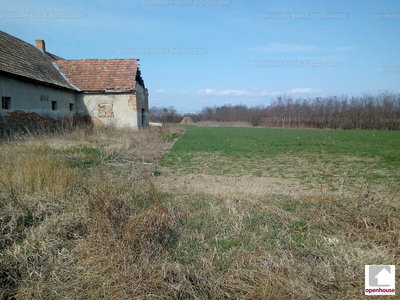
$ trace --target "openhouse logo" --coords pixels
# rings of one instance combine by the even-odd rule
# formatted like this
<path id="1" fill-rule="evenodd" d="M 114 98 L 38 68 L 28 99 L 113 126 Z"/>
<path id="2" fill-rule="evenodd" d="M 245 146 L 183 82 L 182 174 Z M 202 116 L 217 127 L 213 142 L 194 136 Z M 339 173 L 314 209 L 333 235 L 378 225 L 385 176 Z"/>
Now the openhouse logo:
<path id="1" fill-rule="evenodd" d="M 365 295 L 395 295 L 395 265 L 365 265 Z"/>

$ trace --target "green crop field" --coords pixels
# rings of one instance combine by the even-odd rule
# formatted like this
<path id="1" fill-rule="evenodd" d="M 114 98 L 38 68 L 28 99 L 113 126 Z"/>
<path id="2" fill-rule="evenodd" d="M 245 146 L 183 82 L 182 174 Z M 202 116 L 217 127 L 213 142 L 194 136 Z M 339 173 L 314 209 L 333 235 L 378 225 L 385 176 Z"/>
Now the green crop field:
<path id="1" fill-rule="evenodd" d="M 80 128 L 73 132 L 34 137 L 16 138 L 0 143 L 0 299 L 352 299 L 365 299 L 365 265 L 400 265 L 400 231 L 399 168 L 400 132 L 304 130 L 247 128 L 208 128 L 171 126 L 156 130 L 133 131 L 108 127 L 96 129 Z"/>
<path id="2" fill-rule="evenodd" d="M 210 174 L 238 176 L 249 174 L 260 177 L 294 178 L 300 180 L 311 188 L 315 187 L 316 183 L 330 182 L 331 189 L 336 190 L 346 176 L 348 186 L 360 185 L 363 180 L 370 184 L 379 184 L 384 183 L 394 190 L 400 182 L 400 132 L 386 131 L 371 131 L 351 130 L 347 131 L 331 130 L 309 130 L 219 127 L 217 128 L 186 126 L 187 131 L 175 144 L 171 151 L 163 160 L 163 165 L 168 166 L 180 173 L 187 174 Z"/>

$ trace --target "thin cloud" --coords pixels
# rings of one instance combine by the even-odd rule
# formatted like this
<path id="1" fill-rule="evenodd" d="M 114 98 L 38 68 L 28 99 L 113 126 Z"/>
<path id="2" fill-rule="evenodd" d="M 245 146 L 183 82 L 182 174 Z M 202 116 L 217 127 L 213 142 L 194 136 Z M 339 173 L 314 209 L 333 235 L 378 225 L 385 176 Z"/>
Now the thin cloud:
<path id="1" fill-rule="evenodd" d="M 214 89 L 202 89 L 198 91 L 199 94 L 208 95 L 228 96 L 242 96 L 248 93 L 247 91 L 243 90 L 222 90 L 218 91 Z"/>
<path id="2" fill-rule="evenodd" d="M 318 89 L 306 88 L 295 88 L 293 89 L 288 93 L 293 94 L 301 94 L 316 93 L 322 91 Z"/>
<path id="3" fill-rule="evenodd" d="M 336 48 L 335 47 L 334 52 L 339 52 L 348 51 L 352 50 L 356 48 L 355 46 L 345 46 L 343 47 Z"/>

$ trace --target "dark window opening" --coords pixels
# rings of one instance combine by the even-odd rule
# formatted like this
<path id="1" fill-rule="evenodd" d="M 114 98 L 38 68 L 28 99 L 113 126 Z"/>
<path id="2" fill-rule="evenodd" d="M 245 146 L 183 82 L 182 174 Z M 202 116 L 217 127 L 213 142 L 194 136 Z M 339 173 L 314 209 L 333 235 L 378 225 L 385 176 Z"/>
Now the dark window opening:
<path id="1" fill-rule="evenodd" d="M 2 97 L 2 109 L 7 110 L 11 109 L 11 97 Z"/>
<path id="2" fill-rule="evenodd" d="M 142 126 L 146 125 L 145 124 L 145 120 L 146 118 L 145 113 L 145 109 L 142 109 Z"/>
<path id="3" fill-rule="evenodd" d="M 52 101 L 52 110 L 57 110 L 57 101 Z"/>
<path id="4" fill-rule="evenodd" d="M 69 108 L 71 112 L 74 111 L 74 104 L 72 103 L 70 103 Z"/>

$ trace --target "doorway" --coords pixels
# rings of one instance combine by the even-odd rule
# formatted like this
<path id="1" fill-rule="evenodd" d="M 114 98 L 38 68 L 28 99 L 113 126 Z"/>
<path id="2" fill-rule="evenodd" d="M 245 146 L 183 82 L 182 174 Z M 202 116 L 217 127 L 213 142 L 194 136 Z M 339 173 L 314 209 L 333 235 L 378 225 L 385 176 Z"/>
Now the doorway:
<path id="1" fill-rule="evenodd" d="M 146 118 L 145 113 L 145 109 L 142 109 L 142 116 L 141 125 L 144 126 L 145 126 L 145 122 Z"/>

